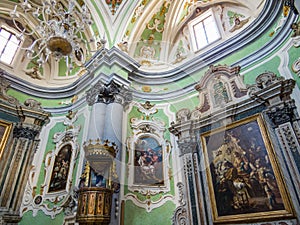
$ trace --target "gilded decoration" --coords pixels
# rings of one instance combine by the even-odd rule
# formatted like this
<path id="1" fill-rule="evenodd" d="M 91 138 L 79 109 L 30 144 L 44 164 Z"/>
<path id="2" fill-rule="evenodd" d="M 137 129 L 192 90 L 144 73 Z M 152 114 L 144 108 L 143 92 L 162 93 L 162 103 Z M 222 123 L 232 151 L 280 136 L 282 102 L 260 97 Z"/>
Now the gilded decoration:
<path id="1" fill-rule="evenodd" d="M 208 180 L 210 198 L 214 221 L 219 223 L 238 222 L 247 219 L 247 221 L 273 219 L 292 217 L 294 214 L 292 205 L 284 183 L 278 163 L 275 157 L 272 145 L 270 143 L 266 129 L 260 116 L 253 116 L 239 122 L 202 134 L 201 139 L 205 157 L 206 169 Z"/>
<path id="2" fill-rule="evenodd" d="M 0 121 L 0 160 L 2 156 L 2 154 L 6 146 L 6 144 L 8 140 L 12 127 L 12 124 L 4 121 Z"/>
<path id="3" fill-rule="evenodd" d="M 92 224 L 107 225 L 110 221 L 112 202 L 112 190 L 96 187 L 84 187 L 79 190 L 78 208 L 77 211 L 76 220 L 79 224 L 88 222 Z"/>
<path id="4" fill-rule="evenodd" d="M 105 0 L 106 3 L 109 7 L 112 14 L 113 15 L 115 15 L 116 12 L 122 3 L 122 0 Z"/>

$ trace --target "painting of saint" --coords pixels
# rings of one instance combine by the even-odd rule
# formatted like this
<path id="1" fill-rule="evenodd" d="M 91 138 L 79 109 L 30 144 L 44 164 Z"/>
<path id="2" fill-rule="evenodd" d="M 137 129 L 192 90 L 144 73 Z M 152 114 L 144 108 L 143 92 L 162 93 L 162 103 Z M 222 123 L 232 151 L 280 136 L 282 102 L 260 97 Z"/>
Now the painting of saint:
<path id="1" fill-rule="evenodd" d="M 135 167 L 134 172 L 134 183 L 138 185 L 164 185 L 163 168 L 163 154 L 161 145 L 157 141 L 157 140 L 151 137 L 143 137 L 138 139 L 137 143 L 135 143 L 135 148 L 134 163 Z"/>
<path id="2" fill-rule="evenodd" d="M 66 188 L 67 183 L 71 157 L 72 151 L 72 147 L 69 143 L 68 145 L 64 145 L 59 151 L 55 159 L 55 160 L 50 181 L 48 192 L 55 192 L 65 190 Z"/>
<path id="3" fill-rule="evenodd" d="M 276 161 L 270 145 L 266 139 L 268 137 L 259 122 L 260 120 L 253 119 L 242 123 L 202 135 L 202 139 L 208 168 L 208 175 L 211 182 L 210 186 L 210 190 L 214 207 L 214 218 L 217 220 L 232 218 L 236 219 L 238 215 L 248 217 L 250 213 L 254 217 L 257 215 L 275 215 L 277 211 L 284 212 L 288 205 L 286 194 Z"/>

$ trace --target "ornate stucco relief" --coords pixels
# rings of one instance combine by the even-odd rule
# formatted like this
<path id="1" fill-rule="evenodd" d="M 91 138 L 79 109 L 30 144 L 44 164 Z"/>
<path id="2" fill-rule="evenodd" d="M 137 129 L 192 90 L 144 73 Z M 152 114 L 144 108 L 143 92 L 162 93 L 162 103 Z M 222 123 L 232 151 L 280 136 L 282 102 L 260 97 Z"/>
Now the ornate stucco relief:
<path id="1" fill-rule="evenodd" d="M 127 146 L 129 159 L 128 160 L 128 188 L 130 192 L 125 195 L 123 199 L 133 201 L 134 204 L 145 209 L 149 212 L 153 209 L 162 205 L 166 202 L 174 199 L 173 195 L 166 193 L 170 192 L 170 187 L 171 171 L 170 160 L 171 146 L 169 141 L 165 139 L 164 134 L 166 130 L 164 122 L 152 116 L 158 112 L 157 108 L 149 102 L 144 103 L 146 104 L 140 104 L 138 110 L 139 112 L 143 113 L 142 118 L 131 118 L 130 123 L 133 133 L 127 140 Z M 159 198 L 155 197 L 156 201 L 151 198 L 160 194 L 163 193 Z M 146 196 L 141 198 L 140 195 Z"/>

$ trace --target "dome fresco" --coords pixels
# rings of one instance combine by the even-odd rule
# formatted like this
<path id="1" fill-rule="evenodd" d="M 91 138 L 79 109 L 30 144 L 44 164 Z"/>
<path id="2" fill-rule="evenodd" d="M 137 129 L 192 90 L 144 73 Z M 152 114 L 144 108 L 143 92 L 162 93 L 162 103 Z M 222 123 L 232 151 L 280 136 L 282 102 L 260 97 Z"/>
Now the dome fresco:
<path id="1" fill-rule="evenodd" d="M 141 73 L 167 73 L 184 64 L 188 64 L 193 60 L 217 49 L 224 43 L 238 36 L 251 28 L 252 23 L 267 15 L 269 10 L 273 10 L 270 3 L 263 1 L 193 1 L 189 0 L 173 1 L 153 1 L 149 0 L 135 1 L 99 1 L 77 1 L 75 6 L 80 13 L 84 4 L 89 11 L 93 24 L 86 26 L 83 34 L 87 43 L 80 46 L 80 59 L 88 62 L 96 52 L 102 39 L 106 39 L 105 48 L 110 49 L 114 46 L 122 51 L 137 62 Z M 37 60 L 30 60 L 25 57 L 25 51 L 20 49 L 14 63 L 15 70 L 18 69 L 18 77 L 22 79 L 39 86 L 55 87 L 69 85 L 85 74 L 85 65 L 75 58 L 69 72 L 64 60 L 51 59 L 41 67 L 37 67 Z M 210 9 L 221 35 L 219 39 L 199 50 L 193 49 L 192 43 L 193 33 L 190 24 Z M 1 17 L 1 23 L 13 32 L 17 31 L 11 21 L 10 14 L 15 5 L 15 1 L 4 0 L 0 4 L 2 10 Z M 31 29 L 37 25 L 36 19 L 29 13 L 25 15 L 21 13 L 21 7 L 16 8 L 24 19 L 19 21 L 25 27 Z M 24 37 L 21 47 L 25 47 L 40 37 L 37 32 L 30 37 Z M 42 4 L 38 1 L 31 1 L 33 8 Z M 69 4 L 65 1 L 60 1 L 65 6 Z M 269 27 L 262 27 L 261 32 Z M 21 60 L 21 64 L 16 62 Z"/>

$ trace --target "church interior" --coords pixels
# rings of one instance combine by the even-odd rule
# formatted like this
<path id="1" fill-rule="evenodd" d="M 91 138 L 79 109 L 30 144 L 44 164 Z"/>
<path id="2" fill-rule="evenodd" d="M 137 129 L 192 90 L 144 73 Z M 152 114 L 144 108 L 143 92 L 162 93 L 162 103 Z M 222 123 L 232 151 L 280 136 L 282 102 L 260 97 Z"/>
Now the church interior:
<path id="1" fill-rule="evenodd" d="M 300 90 L 300 0 L 66 0 L 0 0 L 0 225 L 223 225 L 237 224 L 246 225 L 300 225 Z"/>

